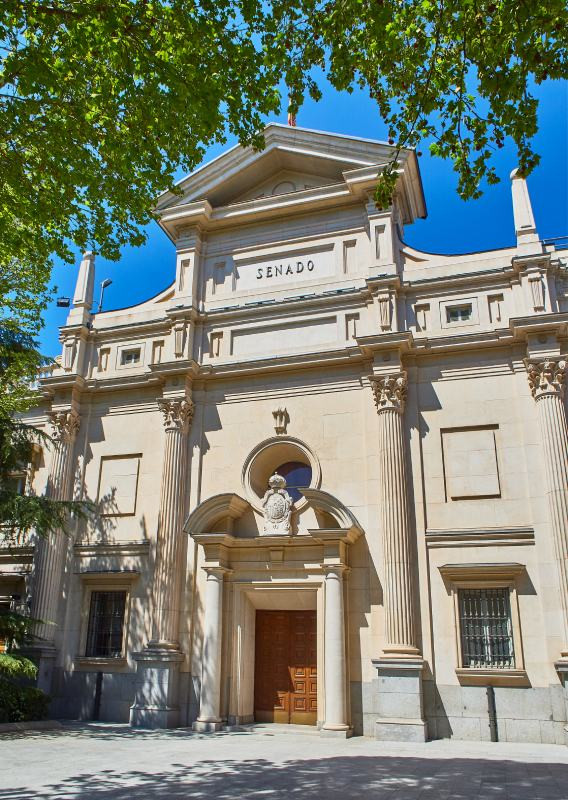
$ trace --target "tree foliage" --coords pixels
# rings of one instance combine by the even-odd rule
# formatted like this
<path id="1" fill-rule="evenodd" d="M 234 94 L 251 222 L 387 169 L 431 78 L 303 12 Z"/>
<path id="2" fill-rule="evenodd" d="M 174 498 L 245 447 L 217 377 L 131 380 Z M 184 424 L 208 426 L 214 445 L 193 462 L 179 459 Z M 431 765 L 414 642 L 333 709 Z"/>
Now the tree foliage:
<path id="1" fill-rule="evenodd" d="M 491 155 L 510 136 L 518 148 L 520 169 L 527 174 L 539 161 L 530 144 L 537 127 L 537 103 L 531 92 L 531 82 L 567 77 L 568 18 L 563 0 L 357 0 L 81 0 L 5 0 L 0 11 L 0 42 L 3 48 L 0 76 L 0 153 L 3 177 L 0 187 L 0 264 L 33 262 L 37 275 L 34 289 L 46 287 L 51 253 L 70 259 L 70 243 L 116 259 L 123 243 L 141 244 L 140 226 L 149 221 L 154 196 L 170 186 L 177 166 L 190 170 L 200 162 L 206 146 L 232 132 L 244 143 L 260 145 L 264 117 L 280 109 L 282 78 L 288 87 L 291 110 L 299 109 L 307 92 L 316 100 L 322 96 L 317 76 L 326 76 L 336 89 L 350 91 L 357 85 L 369 91 L 389 129 L 393 145 L 414 146 L 426 138 L 433 154 L 453 160 L 462 197 L 478 197 L 482 180 L 497 181 Z M 376 197 L 387 203 L 394 178 L 387 168 Z"/>
<path id="2" fill-rule="evenodd" d="M 4 652 L 0 652 L 0 722 L 16 722 L 41 719 L 47 716 L 49 697 L 42 691 L 25 683 L 34 679 L 37 673 L 37 668 L 33 661 L 20 653 L 21 649 L 32 642 L 32 634 L 36 621 L 16 610 L 0 614 L 0 641 L 3 645 Z"/>

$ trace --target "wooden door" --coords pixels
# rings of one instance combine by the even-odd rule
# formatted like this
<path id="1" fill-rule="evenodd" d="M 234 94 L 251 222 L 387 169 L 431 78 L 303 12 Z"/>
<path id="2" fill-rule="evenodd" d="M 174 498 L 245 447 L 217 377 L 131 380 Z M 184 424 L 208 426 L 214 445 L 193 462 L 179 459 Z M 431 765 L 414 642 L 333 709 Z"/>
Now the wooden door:
<path id="1" fill-rule="evenodd" d="M 317 720 L 317 669 L 316 646 L 316 611 L 267 611 L 257 610 L 256 615 L 255 673 L 255 719 L 260 722 L 273 722 L 315 725 Z"/>
<path id="2" fill-rule="evenodd" d="M 290 677 L 288 667 L 289 635 L 289 619 L 288 612 L 257 610 L 256 615 L 255 654 L 255 720 L 259 722 L 268 722 L 289 723 Z"/>
<path id="3" fill-rule="evenodd" d="M 292 689 L 290 699 L 290 722 L 296 724 L 316 725 L 317 720 L 317 666 L 316 633 L 316 611 L 302 611 L 300 612 L 290 612 L 290 651 L 289 666 Z"/>
<path id="4" fill-rule="evenodd" d="M 299 725 L 315 725 L 317 721 L 317 668 L 316 645 L 316 611 L 256 611 L 255 673 L 254 680 L 254 715 L 257 722 L 289 722 Z"/>

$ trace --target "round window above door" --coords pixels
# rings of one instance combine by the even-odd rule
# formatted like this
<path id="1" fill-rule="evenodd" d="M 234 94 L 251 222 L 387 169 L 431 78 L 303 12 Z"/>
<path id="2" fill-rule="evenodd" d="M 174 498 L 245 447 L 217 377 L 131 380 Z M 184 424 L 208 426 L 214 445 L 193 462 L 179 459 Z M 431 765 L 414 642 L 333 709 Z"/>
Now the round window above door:
<path id="1" fill-rule="evenodd" d="M 259 443 L 251 452 L 243 465 L 242 484 L 247 497 L 254 509 L 260 513 L 264 513 L 262 501 L 268 487 L 268 481 L 275 472 L 286 479 L 288 491 L 294 502 L 294 511 L 300 511 L 308 502 L 302 495 L 301 488 L 320 488 L 321 478 L 321 471 L 319 463 L 313 451 L 300 440 L 289 436 L 277 436 Z"/>
<path id="2" fill-rule="evenodd" d="M 312 469 L 310 465 L 299 461 L 291 461 L 283 464 L 276 468 L 275 472 L 285 478 L 287 483 L 286 489 L 295 503 L 302 498 L 301 488 L 305 488 L 310 486 L 312 477 Z"/>

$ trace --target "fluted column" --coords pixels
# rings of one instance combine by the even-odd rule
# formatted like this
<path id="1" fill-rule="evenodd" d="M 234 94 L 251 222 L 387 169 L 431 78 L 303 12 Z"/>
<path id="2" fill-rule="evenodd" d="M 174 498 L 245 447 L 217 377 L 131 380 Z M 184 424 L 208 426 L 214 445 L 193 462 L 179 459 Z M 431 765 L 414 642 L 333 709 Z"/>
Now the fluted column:
<path id="1" fill-rule="evenodd" d="M 412 531 L 408 497 L 408 471 L 404 435 L 403 418 L 407 389 L 407 377 L 405 371 L 397 374 L 370 378 L 379 419 L 380 499 L 380 516 L 383 539 L 385 584 L 384 589 L 384 600 L 386 620 L 386 645 L 383 652 L 389 656 L 415 656 L 419 654 L 417 646 L 415 612 L 416 614 L 412 562 Z"/>
<path id="2" fill-rule="evenodd" d="M 344 565 L 327 566 L 325 581 L 324 653 L 325 657 L 325 722 L 322 730 L 344 736 L 349 729 L 346 716 L 347 701 L 346 694 L 346 661 L 343 580 Z"/>
<path id="3" fill-rule="evenodd" d="M 220 715 L 221 685 L 221 658 L 224 573 L 228 571 L 222 567 L 206 568 L 207 576 L 205 596 L 205 611 L 200 708 L 199 716 L 194 724 L 194 729 L 201 731 L 213 731 L 219 729 L 222 723 Z"/>
<path id="4" fill-rule="evenodd" d="M 34 556 L 34 576 L 31 613 L 33 617 L 43 622 L 36 627 L 35 634 L 47 644 L 52 644 L 55 637 L 58 606 L 68 538 L 58 529 L 45 538 L 38 539 Z M 72 500 L 73 456 L 75 439 L 80 425 L 79 415 L 74 409 L 47 413 L 52 430 L 53 448 L 46 493 L 52 500 Z"/>
<path id="5" fill-rule="evenodd" d="M 156 560 L 153 589 L 153 611 L 151 647 L 178 648 L 179 603 L 181 592 L 182 569 L 180 559 L 186 498 L 187 437 L 195 407 L 191 399 L 184 397 L 173 399 L 159 399 L 158 403 L 164 417 L 165 431 L 165 448 L 162 472 Z"/>
<path id="6" fill-rule="evenodd" d="M 547 492 L 559 574 L 561 601 L 564 625 L 564 646 L 562 652 L 562 658 L 568 658 L 568 423 L 564 401 L 564 396 L 568 356 L 563 356 L 556 359 L 526 360 L 530 388 L 536 403 L 541 435 L 546 474 Z"/>

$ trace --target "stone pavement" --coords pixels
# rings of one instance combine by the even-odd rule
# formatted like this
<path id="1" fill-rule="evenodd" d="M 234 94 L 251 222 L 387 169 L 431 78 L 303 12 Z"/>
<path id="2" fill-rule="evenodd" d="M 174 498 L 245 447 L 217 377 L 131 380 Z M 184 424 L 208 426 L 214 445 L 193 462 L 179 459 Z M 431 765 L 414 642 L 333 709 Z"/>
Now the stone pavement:
<path id="1" fill-rule="evenodd" d="M 60 730 L 0 735 L 0 800 L 47 800 L 77 798 L 84 800 L 266 800 L 307 800 L 355 798 L 365 800 L 568 800 L 568 747 L 545 745 L 440 741 L 423 744 L 381 743 L 357 737 L 347 741 L 320 738 L 315 731 L 278 725 L 201 735 L 185 730 L 153 731 L 134 730 L 121 724 L 67 724 Z"/>

